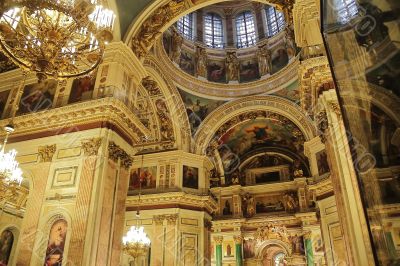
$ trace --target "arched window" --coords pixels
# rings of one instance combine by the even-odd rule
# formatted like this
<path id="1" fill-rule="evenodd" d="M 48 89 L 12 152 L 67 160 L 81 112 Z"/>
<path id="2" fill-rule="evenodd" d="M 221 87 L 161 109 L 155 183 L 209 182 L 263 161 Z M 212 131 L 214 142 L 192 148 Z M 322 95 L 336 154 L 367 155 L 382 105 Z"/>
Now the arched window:
<path id="1" fill-rule="evenodd" d="M 177 23 L 177 28 L 180 33 L 181 33 L 183 37 L 189 40 L 193 40 L 194 38 L 193 16 L 193 12 L 189 14 L 184 16 L 179 19 Z"/>
<path id="2" fill-rule="evenodd" d="M 247 11 L 240 14 L 236 17 L 236 27 L 237 43 L 237 47 L 239 48 L 243 48 L 255 45 L 256 41 L 256 36 L 254 18 L 251 12 Z"/>
<path id="3" fill-rule="evenodd" d="M 218 15 L 214 13 L 207 13 L 204 17 L 204 39 L 207 46 L 215 48 L 223 48 L 223 27 L 222 18 Z"/>
<path id="4" fill-rule="evenodd" d="M 14 236 L 12 232 L 9 230 L 5 230 L 1 233 L 0 238 L 0 265 L 8 265 L 11 254 L 13 244 L 14 240 Z"/>
<path id="5" fill-rule="evenodd" d="M 349 21 L 358 14 L 358 8 L 355 0 L 336 0 L 337 4 L 336 9 L 337 7 L 337 13 L 339 22 L 343 24 L 347 23 Z"/>
<path id="6" fill-rule="evenodd" d="M 271 6 L 267 6 L 265 10 L 266 17 L 267 35 L 269 37 L 271 37 L 275 35 L 285 28 L 285 21 L 283 12 L 277 10 L 273 7 Z"/>
<path id="7" fill-rule="evenodd" d="M 285 255 L 285 254 L 281 252 L 281 253 L 276 254 L 274 257 L 274 266 L 279 266 L 286 265 L 283 262 Z"/>

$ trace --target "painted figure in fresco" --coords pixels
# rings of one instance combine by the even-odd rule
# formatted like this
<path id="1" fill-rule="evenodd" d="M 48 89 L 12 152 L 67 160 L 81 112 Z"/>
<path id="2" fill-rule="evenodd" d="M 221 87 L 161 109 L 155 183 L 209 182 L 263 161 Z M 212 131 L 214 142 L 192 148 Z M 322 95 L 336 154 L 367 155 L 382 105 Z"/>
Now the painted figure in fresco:
<path id="1" fill-rule="evenodd" d="M 268 135 L 267 130 L 270 128 L 266 125 L 265 127 L 254 126 L 254 128 L 252 129 L 247 129 L 246 132 L 249 133 L 254 133 L 257 141 L 264 141 L 268 139 Z"/>
<path id="2" fill-rule="evenodd" d="M 0 266 L 5 266 L 7 265 L 11 254 L 12 246 L 14 241 L 14 237 L 11 231 L 9 230 L 5 230 L 1 233 L 0 238 Z"/>
<path id="3" fill-rule="evenodd" d="M 303 241 L 302 236 L 298 236 L 296 233 L 294 236 L 290 236 L 290 240 L 292 244 L 292 249 L 293 253 L 300 254 L 302 254 L 304 252 Z"/>
<path id="4" fill-rule="evenodd" d="M 227 257 L 231 257 L 232 255 L 232 250 L 230 249 L 232 249 L 229 243 L 226 247 L 226 255 Z"/>
<path id="5" fill-rule="evenodd" d="M 289 58 L 295 56 L 296 50 L 294 42 L 294 35 L 293 30 L 289 27 L 291 26 L 287 26 L 285 32 L 285 45 Z"/>
<path id="6" fill-rule="evenodd" d="M 266 45 L 259 47 L 259 49 L 257 51 L 257 55 L 259 67 L 260 76 L 267 75 L 265 74 L 270 74 L 272 70 L 271 52 L 268 48 L 267 45 Z"/>
<path id="7" fill-rule="evenodd" d="M 197 189 L 198 187 L 198 169 L 196 168 L 191 167 L 187 166 L 184 166 L 183 173 L 184 171 L 183 180 L 183 186 L 185 187 Z"/>
<path id="8" fill-rule="evenodd" d="M 53 80 L 45 80 L 43 82 L 31 85 L 25 86 L 23 94 L 19 106 L 18 113 L 23 114 L 42 110 L 47 109 L 52 107 L 54 94 L 57 84 L 57 82 Z"/>
<path id="9" fill-rule="evenodd" d="M 44 266 L 61 266 L 62 264 L 64 248 L 67 229 L 67 223 L 64 219 L 60 219 L 55 222 L 51 228 L 49 240 L 46 252 L 46 256 Z"/>
<path id="10" fill-rule="evenodd" d="M 253 258 L 255 255 L 255 248 L 256 240 L 252 239 L 247 239 L 249 240 L 244 240 L 243 246 L 244 256 L 245 259 L 249 258 Z"/>
<path id="11" fill-rule="evenodd" d="M 206 77 L 207 77 L 207 53 L 205 49 L 200 47 L 197 47 L 196 56 L 197 60 L 196 71 L 197 76 Z"/>
<path id="12" fill-rule="evenodd" d="M 209 80 L 215 82 L 220 82 L 221 80 L 224 76 L 224 67 L 220 65 L 218 65 L 215 62 L 208 66 L 209 78 Z"/>
<path id="13" fill-rule="evenodd" d="M 298 207 L 298 203 L 294 197 L 294 196 L 289 193 L 286 193 L 283 197 L 284 204 L 285 208 L 286 211 L 290 213 L 295 212 Z"/>
<path id="14" fill-rule="evenodd" d="M 248 193 L 246 193 L 243 197 L 242 201 L 243 203 L 243 213 L 245 217 L 251 217 L 255 215 L 254 197 L 252 196 Z"/>
<path id="15" fill-rule="evenodd" d="M 239 74 L 239 65 L 240 67 L 239 61 L 235 53 L 234 52 L 232 53 L 228 53 L 226 58 L 227 76 L 228 81 L 231 81 L 238 80 Z"/>
<path id="16" fill-rule="evenodd" d="M 91 95 L 87 95 L 93 91 L 95 83 L 95 79 L 92 77 L 88 76 L 83 78 L 74 80 L 72 87 L 70 96 L 69 103 L 78 102 L 84 100 L 89 99 Z"/>
<path id="17" fill-rule="evenodd" d="M 171 53 L 170 57 L 173 62 L 178 63 L 181 55 L 181 49 L 183 42 L 183 37 L 175 30 L 173 30 L 172 38 L 172 42 Z"/>

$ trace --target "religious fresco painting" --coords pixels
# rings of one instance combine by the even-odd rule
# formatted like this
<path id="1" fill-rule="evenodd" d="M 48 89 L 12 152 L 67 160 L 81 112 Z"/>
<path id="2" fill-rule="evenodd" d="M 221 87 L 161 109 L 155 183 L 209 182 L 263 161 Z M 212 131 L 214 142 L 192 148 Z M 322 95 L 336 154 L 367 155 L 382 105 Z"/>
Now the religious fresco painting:
<path id="1" fill-rule="evenodd" d="M 14 241 L 14 237 L 13 233 L 9 230 L 7 230 L 7 229 L 3 231 L 0 236 L 0 266 L 4 266 L 8 265 L 11 254 L 12 248 Z"/>
<path id="2" fill-rule="evenodd" d="M 68 103 L 72 103 L 89 100 L 92 99 L 93 92 L 95 85 L 96 80 L 95 75 L 93 76 L 86 76 L 82 78 L 76 79 L 73 82 L 70 95 L 69 98 Z"/>
<path id="3" fill-rule="evenodd" d="M 10 94 L 10 90 L 8 90 L 0 92 L 0 116 L 1 118 L 5 109 L 6 103 L 7 105 L 8 98 Z"/>
<path id="4" fill-rule="evenodd" d="M 39 111 L 49 109 L 52 107 L 54 98 L 56 91 L 58 82 L 54 80 L 49 80 L 49 79 L 39 83 L 25 86 L 19 105 L 18 114 L 25 114 Z"/>
<path id="5" fill-rule="evenodd" d="M 287 65 L 289 61 L 289 57 L 286 49 L 282 48 L 278 49 L 272 54 L 272 73 L 276 73 Z"/>
<path id="6" fill-rule="evenodd" d="M 210 60 L 209 61 L 207 67 L 207 72 L 208 80 L 214 82 L 221 83 L 225 83 L 227 82 L 226 78 L 226 74 L 225 65 L 224 61 Z"/>
<path id="7" fill-rule="evenodd" d="M 228 258 L 230 257 L 234 257 L 235 249 L 235 247 L 234 242 L 230 241 L 227 241 L 223 243 L 223 251 L 224 257 Z"/>
<path id="8" fill-rule="evenodd" d="M 128 191 L 138 190 L 140 186 L 143 189 L 152 189 L 156 188 L 156 186 L 157 166 L 153 166 L 149 167 L 135 168 L 131 170 L 129 185 Z"/>
<path id="9" fill-rule="evenodd" d="M 274 95 L 279 96 L 287 99 L 299 104 L 300 102 L 299 83 L 298 79 L 293 82 L 286 87 L 279 90 L 271 94 Z"/>
<path id="10" fill-rule="evenodd" d="M 181 53 L 179 63 L 179 67 L 185 72 L 191 75 L 194 75 L 195 65 L 194 60 L 194 56 L 189 52 L 182 50 Z"/>
<path id="11" fill-rule="evenodd" d="M 249 59 L 240 61 L 240 67 L 239 76 L 240 76 L 239 80 L 241 83 L 244 82 L 248 82 L 256 80 L 260 78 L 258 63 L 256 58 L 251 58 Z"/>
<path id="12" fill-rule="evenodd" d="M 44 266 L 61 266 L 63 261 L 64 250 L 68 226 L 67 222 L 63 219 L 58 219 L 60 220 L 55 221 L 52 226 L 50 230 L 50 234 L 49 239 L 47 246 L 45 259 Z"/>
<path id="13" fill-rule="evenodd" d="M 183 181 L 183 187 L 195 189 L 198 189 L 199 187 L 199 173 L 198 168 L 188 166 L 184 165 L 183 168 L 183 178 L 182 183 Z"/>
<path id="14" fill-rule="evenodd" d="M 330 172 L 330 170 L 328 162 L 327 155 L 325 150 L 323 150 L 316 153 L 316 158 L 318 170 L 319 176 L 322 176 Z"/>
<path id="15" fill-rule="evenodd" d="M 182 89 L 178 89 L 179 92 L 185 105 L 190 125 L 191 125 L 191 130 L 192 134 L 194 134 L 204 119 L 214 110 L 226 102 L 224 101 L 218 101 L 196 96 L 186 92 Z"/>
<path id="16" fill-rule="evenodd" d="M 256 213 L 264 213 L 277 212 L 281 212 L 285 211 L 283 203 L 280 199 L 281 195 L 279 195 L 275 197 L 267 196 L 259 196 L 255 197 L 256 207 Z"/>
<path id="17" fill-rule="evenodd" d="M 255 248 L 257 241 L 255 239 L 249 238 L 251 239 L 244 239 L 243 242 L 243 249 L 244 259 L 247 259 L 255 257 Z"/>
<path id="18" fill-rule="evenodd" d="M 294 123 L 282 117 L 278 116 L 274 119 L 260 119 L 247 121 L 232 128 L 220 137 L 219 141 L 221 144 L 225 144 L 229 147 L 231 152 L 238 155 L 239 157 L 248 152 L 257 148 L 268 146 L 271 147 L 279 147 L 287 149 L 298 154 L 303 154 L 303 144 L 304 140 L 300 131 Z M 221 155 L 221 158 L 227 158 L 227 160 L 231 160 L 233 158 Z M 226 165 L 230 165 L 230 162 L 222 162 Z"/>

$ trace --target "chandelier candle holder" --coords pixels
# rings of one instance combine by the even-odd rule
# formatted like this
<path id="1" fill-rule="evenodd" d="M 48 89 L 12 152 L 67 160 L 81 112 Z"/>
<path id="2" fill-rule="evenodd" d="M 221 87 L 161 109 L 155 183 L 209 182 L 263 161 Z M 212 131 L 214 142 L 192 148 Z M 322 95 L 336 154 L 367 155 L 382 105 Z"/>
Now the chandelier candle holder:
<path id="1" fill-rule="evenodd" d="M 14 132 L 13 126 L 8 125 L 4 128 L 7 133 L 0 151 L 0 179 L 1 191 L 9 192 L 12 194 L 14 194 L 18 186 L 20 186 L 23 179 L 22 175 L 22 171 L 19 167 L 19 163 L 15 160 L 17 152 L 13 149 L 6 153 L 5 148 L 9 135 Z"/>
<path id="2" fill-rule="evenodd" d="M 150 240 L 147 236 L 147 235 L 144 231 L 144 229 L 141 225 L 140 227 L 132 226 L 125 236 L 124 236 L 122 241 L 123 243 L 123 249 L 127 254 L 131 256 L 135 259 L 140 256 L 145 255 L 148 250 L 150 246 Z"/>
<path id="3" fill-rule="evenodd" d="M 36 73 L 39 81 L 49 78 L 56 79 L 70 78 L 85 75 L 94 70 L 101 61 L 105 49 L 105 45 L 113 39 L 113 26 L 115 18 L 114 12 L 98 4 L 98 0 L 3 0 L 0 6 L 0 50 L 17 65 L 22 68 Z"/>

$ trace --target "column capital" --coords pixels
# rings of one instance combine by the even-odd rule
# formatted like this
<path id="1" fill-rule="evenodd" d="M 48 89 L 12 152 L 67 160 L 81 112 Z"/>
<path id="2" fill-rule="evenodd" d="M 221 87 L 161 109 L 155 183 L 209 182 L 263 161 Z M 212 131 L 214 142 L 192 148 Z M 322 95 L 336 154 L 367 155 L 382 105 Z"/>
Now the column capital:
<path id="1" fill-rule="evenodd" d="M 223 236 L 214 236 L 214 241 L 215 241 L 217 245 L 222 245 L 223 240 Z"/>
<path id="2" fill-rule="evenodd" d="M 154 215 L 153 217 L 153 221 L 154 221 L 156 225 L 162 225 L 165 218 L 165 215 Z"/>
<path id="3" fill-rule="evenodd" d="M 40 161 L 41 162 L 51 162 L 54 154 L 55 154 L 56 150 L 56 144 L 51 145 L 39 146 L 38 150 Z"/>
<path id="4" fill-rule="evenodd" d="M 241 235 L 237 235 L 233 236 L 235 243 L 236 244 L 242 244 L 243 238 L 243 236 Z"/>
<path id="5" fill-rule="evenodd" d="M 81 146 L 85 156 L 92 156 L 97 155 L 102 142 L 102 138 L 100 137 L 96 138 L 93 138 L 80 141 L 82 146 Z"/>
<path id="6" fill-rule="evenodd" d="M 305 232 L 303 236 L 305 240 L 311 240 L 312 232 L 313 231 L 307 231 L 309 232 Z"/>
<path id="7" fill-rule="evenodd" d="M 166 215 L 165 218 L 166 219 L 168 224 L 171 225 L 175 225 L 177 220 L 179 217 L 179 215 L 177 214 L 172 214 L 170 215 Z"/>

